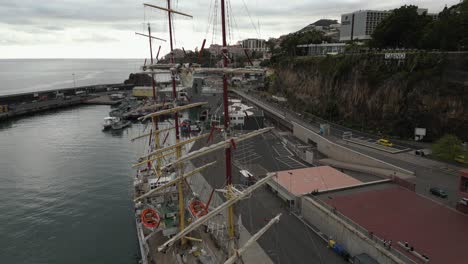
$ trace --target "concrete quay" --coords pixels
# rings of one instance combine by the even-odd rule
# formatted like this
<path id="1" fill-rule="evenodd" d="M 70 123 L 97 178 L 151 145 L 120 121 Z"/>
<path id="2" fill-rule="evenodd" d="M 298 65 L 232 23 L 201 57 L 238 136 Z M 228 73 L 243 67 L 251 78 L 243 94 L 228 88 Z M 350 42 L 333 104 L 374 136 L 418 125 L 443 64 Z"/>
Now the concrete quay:
<path id="1" fill-rule="evenodd" d="M 84 104 L 99 105 L 113 105 L 121 103 L 117 100 L 112 100 L 108 97 L 110 93 L 121 91 L 126 91 L 132 88 L 134 86 L 121 84 L 106 84 L 104 85 L 99 85 L 53 90 L 6 95 L 0 96 L 0 121 L 22 116 L 29 115 L 45 111 L 70 107 Z"/>

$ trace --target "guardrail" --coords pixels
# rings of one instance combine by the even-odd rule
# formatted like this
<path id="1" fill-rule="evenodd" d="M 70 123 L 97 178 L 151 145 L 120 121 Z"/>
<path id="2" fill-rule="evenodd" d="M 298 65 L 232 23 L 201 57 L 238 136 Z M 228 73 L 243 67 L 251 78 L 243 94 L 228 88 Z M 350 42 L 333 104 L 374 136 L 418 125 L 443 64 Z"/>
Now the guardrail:
<path id="1" fill-rule="evenodd" d="M 384 247 L 391 253 L 406 263 L 417 264 L 416 262 L 403 253 L 397 249 L 393 247 L 384 241 L 384 239 L 380 238 L 368 230 L 358 224 L 339 212 L 336 208 L 334 208 L 323 201 L 312 195 L 307 196 L 331 212 L 341 219 L 344 222 L 350 225 L 357 230 L 362 233 L 368 236 L 368 238 L 372 240 L 378 244 Z M 396 240 L 395 243 L 396 245 Z"/>

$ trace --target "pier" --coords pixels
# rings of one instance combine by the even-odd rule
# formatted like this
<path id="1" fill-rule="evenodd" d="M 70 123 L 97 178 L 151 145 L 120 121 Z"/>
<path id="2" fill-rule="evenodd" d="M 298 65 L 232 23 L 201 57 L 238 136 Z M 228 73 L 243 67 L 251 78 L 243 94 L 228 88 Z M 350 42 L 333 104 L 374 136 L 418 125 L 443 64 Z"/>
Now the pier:
<path id="1" fill-rule="evenodd" d="M 116 84 L 103 84 L 101 85 L 86 86 L 80 87 L 59 89 L 25 93 L 6 95 L 0 95 L 0 121 L 6 120 L 11 118 L 28 115 L 50 110 L 69 107 L 86 104 L 91 105 L 114 105 L 119 104 L 121 100 L 112 100 L 108 95 L 115 93 L 130 92 L 134 85 Z"/>

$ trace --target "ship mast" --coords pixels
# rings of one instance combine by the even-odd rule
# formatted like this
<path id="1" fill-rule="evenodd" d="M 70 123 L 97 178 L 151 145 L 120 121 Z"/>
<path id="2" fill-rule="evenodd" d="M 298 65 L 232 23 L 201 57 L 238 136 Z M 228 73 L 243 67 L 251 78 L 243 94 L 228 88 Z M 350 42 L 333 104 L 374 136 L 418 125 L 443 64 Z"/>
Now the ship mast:
<path id="1" fill-rule="evenodd" d="M 223 93 L 224 115 L 224 125 L 225 133 L 226 137 L 229 137 L 230 131 L 230 120 L 228 108 L 228 83 L 227 74 L 228 73 L 224 72 L 223 77 Z M 226 174 L 227 194 L 227 198 L 230 199 L 233 197 L 232 186 L 232 164 L 231 160 L 232 154 L 231 147 L 225 148 L 225 164 Z M 221 7 L 222 29 L 222 38 L 223 45 L 222 49 L 223 55 L 223 67 L 226 68 L 228 67 L 228 54 L 226 32 L 226 23 L 225 4 L 225 0 L 221 0 Z M 228 207 L 228 234 L 230 240 L 234 239 L 235 235 L 234 222 L 234 210 L 233 205 Z"/>
<path id="2" fill-rule="evenodd" d="M 165 11 L 167 11 L 169 23 L 170 53 L 171 64 L 174 65 L 175 64 L 174 51 L 173 39 L 172 18 L 172 13 L 190 17 L 192 16 L 171 9 L 171 0 L 167 0 L 167 8 L 162 7 L 149 4 L 144 4 L 144 6 L 147 6 Z M 183 189 L 185 180 L 184 182 L 183 176 L 180 172 L 182 169 L 182 165 L 178 166 L 180 178 L 177 184 L 179 205 L 179 227 L 180 231 L 185 230 L 185 209 Z M 174 117 L 176 137 L 176 143 L 178 146 L 176 149 L 176 156 L 179 160 L 182 156 L 182 146 L 178 143 L 180 143 L 179 112 L 174 112 Z M 172 94 L 174 102 L 174 107 L 177 107 L 177 98 L 176 75 L 176 70 L 174 66 L 171 68 L 172 90 Z M 182 246 L 186 244 L 186 240 L 184 237 L 181 241 Z"/>

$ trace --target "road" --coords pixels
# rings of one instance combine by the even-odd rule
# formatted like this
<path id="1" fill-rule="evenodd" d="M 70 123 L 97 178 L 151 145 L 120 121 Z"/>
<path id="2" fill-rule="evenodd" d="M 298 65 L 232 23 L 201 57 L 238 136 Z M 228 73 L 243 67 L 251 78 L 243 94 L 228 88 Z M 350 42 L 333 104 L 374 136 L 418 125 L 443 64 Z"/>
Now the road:
<path id="1" fill-rule="evenodd" d="M 429 159 L 416 156 L 411 153 L 404 153 L 392 154 L 358 145 L 346 143 L 341 139 L 344 132 L 349 130 L 331 125 L 331 135 L 326 138 L 344 146 L 362 153 L 414 172 L 416 176 L 415 180 L 417 193 L 450 206 L 454 207 L 458 200 L 457 185 L 458 170 L 463 168 Z M 302 115 L 269 103 L 263 101 L 251 95 L 238 90 L 234 90 L 235 93 L 269 112 L 274 114 L 287 122 L 295 122 L 314 131 L 319 131 L 320 123 L 309 120 L 305 120 Z M 448 194 L 448 199 L 442 199 L 429 194 L 430 187 L 439 187 L 445 190 Z M 410 144 L 400 147 L 416 147 Z M 368 134 L 363 133 L 362 136 L 368 137 Z"/>

